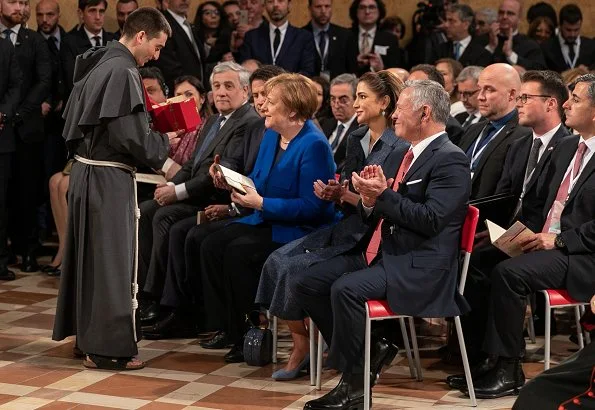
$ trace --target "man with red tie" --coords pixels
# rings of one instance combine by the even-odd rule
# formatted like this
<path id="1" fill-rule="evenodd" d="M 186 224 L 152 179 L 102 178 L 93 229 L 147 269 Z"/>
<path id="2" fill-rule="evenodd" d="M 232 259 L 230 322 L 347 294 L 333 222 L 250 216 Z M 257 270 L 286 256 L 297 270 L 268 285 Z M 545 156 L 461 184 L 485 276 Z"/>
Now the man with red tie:
<path id="1" fill-rule="evenodd" d="M 466 214 L 471 182 L 468 157 L 450 141 L 444 129 L 450 110 L 449 96 L 438 83 L 428 80 L 410 81 L 400 95 L 393 118 L 397 135 L 411 143 L 411 148 L 404 156 L 402 151 L 389 157 L 385 169 L 375 165 L 366 167 L 360 175 L 352 174 L 352 182 L 362 198 L 359 206 L 363 221 L 369 226 L 368 234 L 352 249 L 342 255 L 313 266 L 293 278 L 290 285 L 302 307 L 318 326 L 330 348 L 327 365 L 342 372 L 343 376 L 338 386 L 326 395 L 306 403 L 305 409 L 350 409 L 363 404 L 363 355 L 365 320 L 365 301 L 373 299 L 387 299 L 392 310 L 401 314 L 425 317 L 455 316 L 465 312 L 468 306 L 456 290 L 460 233 Z M 384 339 L 372 339 L 372 385 L 384 364 L 390 364 L 397 349 Z"/>
<path id="2" fill-rule="evenodd" d="M 499 263 L 492 271 L 486 334 L 483 349 L 489 356 L 472 371 L 476 398 L 495 398 L 517 393 L 525 380 L 520 359 L 524 343 L 523 330 L 527 296 L 536 291 L 548 289 L 567 289 L 573 299 L 588 303 L 595 290 L 595 276 L 593 272 L 595 261 L 595 160 L 595 75 L 589 74 L 577 78 L 570 98 L 563 105 L 566 115 L 566 125 L 579 133 L 577 137 L 568 137 L 560 143 L 553 153 L 548 167 L 538 182 L 536 199 L 524 205 L 524 210 L 529 209 L 529 215 L 524 215 L 526 225 L 536 233 L 523 244 L 524 254 Z"/>

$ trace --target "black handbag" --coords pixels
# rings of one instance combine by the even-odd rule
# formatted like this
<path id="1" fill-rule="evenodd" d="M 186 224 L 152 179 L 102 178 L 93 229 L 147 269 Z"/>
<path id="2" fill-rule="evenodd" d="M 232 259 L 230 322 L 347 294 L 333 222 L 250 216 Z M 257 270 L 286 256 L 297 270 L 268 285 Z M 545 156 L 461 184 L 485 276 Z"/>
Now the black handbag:
<path id="1" fill-rule="evenodd" d="M 260 325 L 259 314 L 258 310 L 247 315 L 247 321 L 251 327 L 246 333 L 244 337 L 244 343 L 243 347 L 244 359 L 247 364 L 251 366 L 264 366 L 272 362 L 272 334 L 271 330 Z"/>

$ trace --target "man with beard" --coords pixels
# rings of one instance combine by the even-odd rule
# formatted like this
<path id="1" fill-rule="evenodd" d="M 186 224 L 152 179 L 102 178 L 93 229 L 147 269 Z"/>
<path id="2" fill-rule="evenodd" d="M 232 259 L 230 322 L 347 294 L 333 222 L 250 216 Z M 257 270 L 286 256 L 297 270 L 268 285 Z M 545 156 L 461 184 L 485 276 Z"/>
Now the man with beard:
<path id="1" fill-rule="evenodd" d="M 114 32 L 115 39 L 119 39 L 121 37 L 124 24 L 129 15 L 137 9 L 138 9 L 138 4 L 136 0 L 118 0 L 116 7 L 116 16 L 119 28 L 119 29 L 115 34 Z"/>
<path id="2" fill-rule="evenodd" d="M 238 61 L 242 62 L 249 59 L 255 59 L 264 64 L 270 64 L 279 66 L 289 72 L 299 73 L 309 77 L 315 76 L 315 49 L 312 35 L 306 31 L 289 24 L 288 17 L 290 10 L 291 0 L 266 0 L 265 7 L 270 20 L 269 24 L 264 24 L 246 33 L 243 44 L 239 51 Z"/>

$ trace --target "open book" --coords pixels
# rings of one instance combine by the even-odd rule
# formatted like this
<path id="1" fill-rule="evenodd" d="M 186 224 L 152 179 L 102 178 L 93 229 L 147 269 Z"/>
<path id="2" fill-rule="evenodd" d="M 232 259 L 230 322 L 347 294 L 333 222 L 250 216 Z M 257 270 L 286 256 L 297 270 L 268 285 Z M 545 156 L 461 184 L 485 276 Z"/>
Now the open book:
<path id="1" fill-rule="evenodd" d="M 215 165 L 217 171 L 221 172 L 227 183 L 227 184 L 241 193 L 246 194 L 247 192 L 242 185 L 250 187 L 256 190 L 254 183 L 251 179 L 224 166 L 220 164 Z"/>
<path id="2" fill-rule="evenodd" d="M 485 221 L 489 233 L 490 239 L 493 245 L 511 257 L 514 257 L 523 254 L 521 246 L 530 236 L 535 234 L 522 223 L 518 221 L 516 222 L 507 230 L 494 223 L 489 220 Z"/>

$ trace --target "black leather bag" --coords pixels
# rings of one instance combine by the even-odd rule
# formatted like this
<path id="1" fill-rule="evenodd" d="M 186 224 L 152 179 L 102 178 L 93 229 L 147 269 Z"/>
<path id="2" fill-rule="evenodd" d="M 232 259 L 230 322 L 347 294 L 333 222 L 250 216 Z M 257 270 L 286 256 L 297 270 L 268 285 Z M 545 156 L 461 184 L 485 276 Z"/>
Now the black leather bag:
<path id="1" fill-rule="evenodd" d="M 245 335 L 243 350 L 245 362 L 251 366 L 264 366 L 272 362 L 272 333 L 270 329 L 260 326 L 259 312 L 255 311 L 246 317 L 251 327 Z"/>

